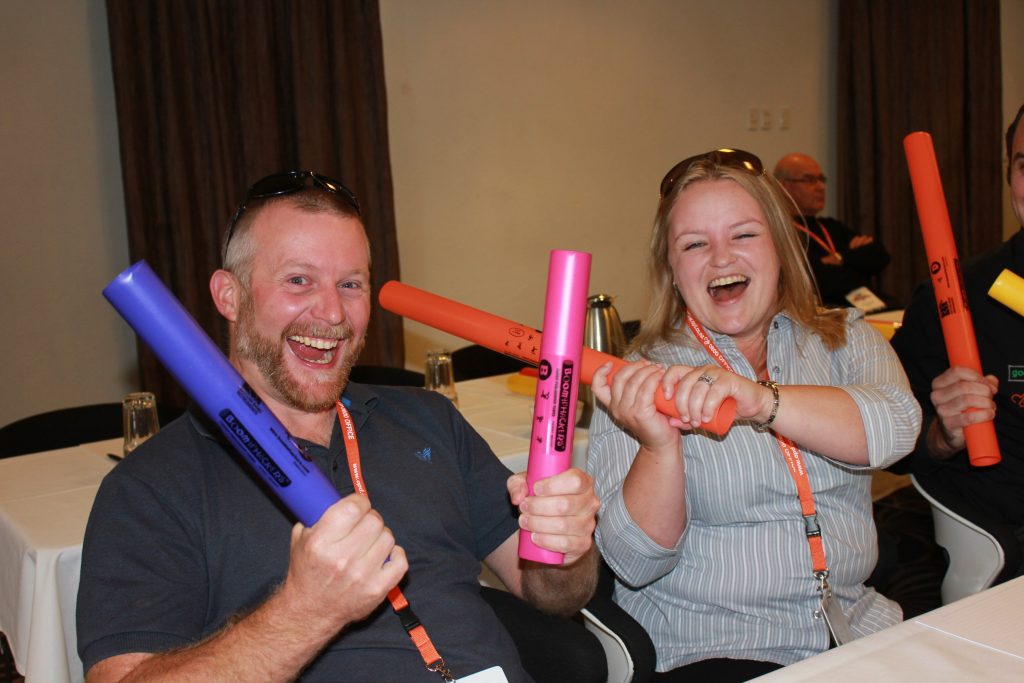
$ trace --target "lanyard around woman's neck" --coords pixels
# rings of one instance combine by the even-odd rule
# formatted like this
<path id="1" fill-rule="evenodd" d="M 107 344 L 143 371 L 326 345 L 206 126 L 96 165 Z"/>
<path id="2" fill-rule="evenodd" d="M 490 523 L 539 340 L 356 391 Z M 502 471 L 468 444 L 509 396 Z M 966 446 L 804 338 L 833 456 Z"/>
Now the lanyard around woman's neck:
<path id="1" fill-rule="evenodd" d="M 817 520 L 813 495 L 805 465 L 799 449 L 793 441 L 773 431 L 775 437 L 796 486 L 801 506 L 801 510 L 805 525 L 805 531 L 810 550 L 814 575 L 823 585 L 828 576 L 828 571 L 820 529 Z M 700 323 L 687 310 L 686 321 L 689 328 L 711 356 L 720 366 L 731 372 L 735 372 L 731 365 Z"/>
<path id="2" fill-rule="evenodd" d="M 389 591 L 387 598 L 400 619 L 401 623 L 419 652 L 428 670 L 436 672 L 446 681 L 455 681 L 451 673 L 430 639 L 425 629 L 411 609 L 408 602 L 400 589 L 397 585 Z M 336 406 L 348 463 L 349 472 L 356 492 L 369 498 L 362 473 L 359 447 L 354 423 L 350 414 L 341 401 L 337 399 Z"/>

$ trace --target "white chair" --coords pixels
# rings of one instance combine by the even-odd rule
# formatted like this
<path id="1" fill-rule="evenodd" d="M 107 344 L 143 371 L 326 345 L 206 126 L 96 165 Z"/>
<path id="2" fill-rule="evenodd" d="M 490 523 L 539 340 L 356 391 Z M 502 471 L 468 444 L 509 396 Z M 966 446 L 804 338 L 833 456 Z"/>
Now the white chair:
<path id="1" fill-rule="evenodd" d="M 949 566 L 941 584 L 941 603 L 947 604 L 981 591 L 989 587 L 1000 573 L 1005 563 L 1005 556 L 1003 548 L 993 535 L 948 508 L 927 492 L 912 474 L 911 480 L 915 488 L 931 505 L 936 543 L 947 550 L 949 558 Z"/>
<path id="2" fill-rule="evenodd" d="M 632 683 L 634 676 L 634 663 L 631 653 L 622 639 L 595 616 L 585 608 L 580 611 L 584 618 L 584 624 L 587 629 L 596 636 L 605 652 L 607 662 L 609 683 Z"/>

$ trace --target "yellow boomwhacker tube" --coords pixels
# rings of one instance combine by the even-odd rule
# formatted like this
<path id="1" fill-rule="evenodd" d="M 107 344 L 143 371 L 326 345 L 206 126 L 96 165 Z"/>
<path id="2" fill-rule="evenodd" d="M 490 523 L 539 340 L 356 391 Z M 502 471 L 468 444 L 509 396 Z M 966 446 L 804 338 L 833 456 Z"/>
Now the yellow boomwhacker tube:
<path id="1" fill-rule="evenodd" d="M 1007 269 L 1004 269 L 993 283 L 988 291 L 989 296 L 1005 305 L 1020 315 L 1024 316 L 1024 279 Z"/>

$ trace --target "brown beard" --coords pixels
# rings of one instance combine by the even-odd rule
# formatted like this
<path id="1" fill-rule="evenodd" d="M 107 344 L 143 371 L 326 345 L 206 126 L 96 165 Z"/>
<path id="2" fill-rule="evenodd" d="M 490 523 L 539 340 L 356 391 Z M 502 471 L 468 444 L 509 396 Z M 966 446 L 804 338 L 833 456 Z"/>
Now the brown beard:
<path id="1" fill-rule="evenodd" d="M 255 305 L 247 290 L 243 286 L 238 317 L 232 340 L 235 354 L 240 358 L 252 362 L 270 386 L 279 394 L 282 401 L 291 407 L 310 413 L 317 413 L 332 409 L 346 387 L 350 373 L 365 343 L 365 337 L 352 344 L 353 331 L 351 325 L 347 320 L 335 327 L 315 328 L 294 323 L 284 330 L 278 340 L 260 334 L 255 328 Z M 343 354 L 333 369 L 313 372 L 311 386 L 305 386 L 289 371 L 285 362 L 287 338 L 294 335 L 345 339 L 349 341 Z"/>

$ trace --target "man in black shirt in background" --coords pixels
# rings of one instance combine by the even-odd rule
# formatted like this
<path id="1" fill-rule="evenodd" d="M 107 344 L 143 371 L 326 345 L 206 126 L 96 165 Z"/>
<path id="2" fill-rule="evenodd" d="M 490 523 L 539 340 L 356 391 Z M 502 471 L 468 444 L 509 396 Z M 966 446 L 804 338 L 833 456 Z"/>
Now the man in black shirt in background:
<path id="1" fill-rule="evenodd" d="M 774 168 L 774 174 L 796 203 L 798 215 L 794 216 L 794 224 L 804 235 L 808 256 L 824 305 L 842 307 L 852 305 L 847 296 L 863 287 L 874 288 L 873 279 L 891 260 L 884 246 L 869 235 L 861 234 L 835 219 L 817 215 L 824 209 L 826 198 L 826 178 L 817 162 L 806 154 L 792 153 L 780 159 Z"/>

